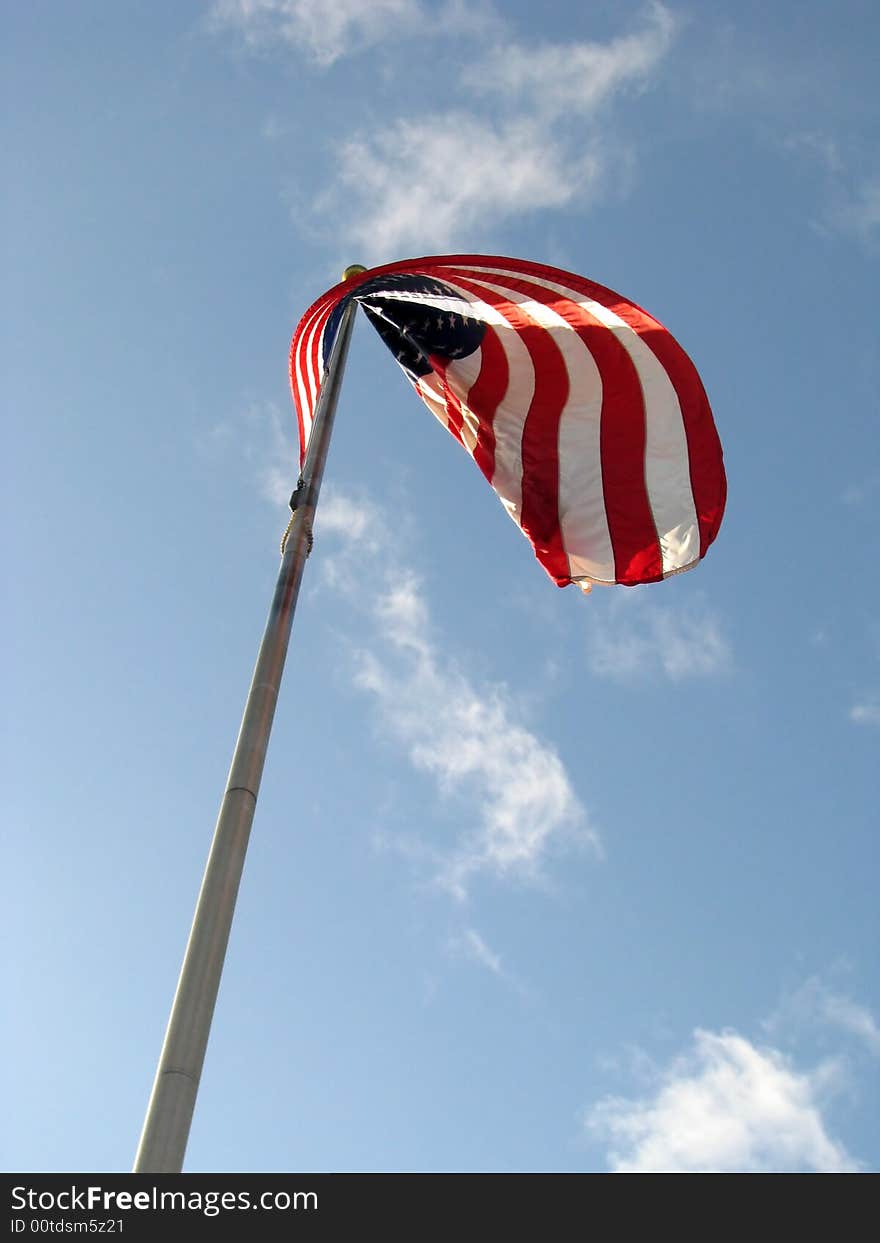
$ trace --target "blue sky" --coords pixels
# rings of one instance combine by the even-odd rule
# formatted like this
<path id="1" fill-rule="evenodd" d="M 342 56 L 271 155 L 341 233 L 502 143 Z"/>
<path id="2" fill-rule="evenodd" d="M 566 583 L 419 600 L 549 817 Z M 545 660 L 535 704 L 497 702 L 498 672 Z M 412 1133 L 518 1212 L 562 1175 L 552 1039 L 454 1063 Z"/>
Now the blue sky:
<path id="1" fill-rule="evenodd" d="M 356 332 L 187 1155 L 186 1170 L 876 1170 L 879 1156 L 876 796 L 880 679 L 876 553 L 878 364 L 875 297 L 880 230 L 876 57 L 880 19 L 873 3 L 426 4 L 416 0 L 222 0 L 207 4 L 33 0 L 5 8 L 4 394 L 7 411 L 3 890 L 3 1169 L 45 1171 L 130 1169 L 238 722 L 274 582 L 297 453 L 286 356 L 297 318 L 346 266 L 448 251 L 509 254 L 562 266 L 621 291 L 667 324 L 700 369 L 724 444 L 730 499 L 719 539 L 696 571 L 643 589 L 556 590 L 474 467 L 421 406 L 365 321 Z"/>

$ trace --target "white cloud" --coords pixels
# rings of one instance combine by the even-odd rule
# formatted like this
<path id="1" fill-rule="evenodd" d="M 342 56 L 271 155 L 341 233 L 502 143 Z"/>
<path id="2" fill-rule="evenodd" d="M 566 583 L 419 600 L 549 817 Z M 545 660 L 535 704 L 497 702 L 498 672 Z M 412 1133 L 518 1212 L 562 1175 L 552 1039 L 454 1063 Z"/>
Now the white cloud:
<path id="1" fill-rule="evenodd" d="M 602 165 L 597 153 L 588 146 L 575 154 L 532 118 L 503 121 L 480 119 L 466 112 L 447 112 L 413 120 L 401 119 L 375 134 L 359 136 L 345 143 L 338 155 L 338 184 L 327 199 L 349 214 L 344 229 L 349 240 L 373 262 L 430 249 L 441 250 L 449 246 L 463 247 L 490 234 L 507 217 L 538 209 L 566 206 L 577 194 L 585 204 L 599 186 Z"/>
<path id="2" fill-rule="evenodd" d="M 849 719 L 857 724 L 866 725 L 880 725 L 880 700 L 873 696 L 861 700 L 852 706 L 849 712 Z"/>
<path id="3" fill-rule="evenodd" d="M 472 961 L 484 967 L 494 974 L 500 976 L 504 975 L 501 958 L 487 944 L 481 935 L 475 929 L 467 928 L 461 936 L 452 942 L 452 948 L 456 950 Z"/>
<path id="4" fill-rule="evenodd" d="M 653 603 L 646 594 L 657 587 L 633 588 L 609 603 L 606 613 L 595 612 L 589 617 L 587 638 L 588 660 L 591 670 L 596 674 L 625 680 L 647 675 L 663 675 L 674 680 L 690 677 L 717 675 L 730 669 L 732 662 L 731 649 L 718 618 L 705 607 L 690 605 L 686 613 L 683 609 Z"/>
<path id="5" fill-rule="evenodd" d="M 342 57 L 369 49 L 384 41 L 416 36 L 424 40 L 445 36 L 465 34 L 471 39 L 481 35 L 498 34 L 504 25 L 488 0 L 448 0 L 444 3 L 423 3 L 418 0 L 304 0 L 215 0 L 208 14 L 213 27 L 235 29 L 250 49 L 301 49 L 322 68 L 327 68 Z"/>
<path id="6" fill-rule="evenodd" d="M 485 57 L 478 57 L 462 71 L 462 86 L 478 98 L 486 98 L 481 115 L 474 107 L 399 118 L 380 130 L 361 133 L 342 144 L 337 154 L 337 183 L 315 203 L 317 216 L 343 217 L 342 234 L 374 263 L 411 253 L 483 247 L 507 218 L 542 209 L 562 208 L 576 201 L 583 211 L 611 181 L 611 162 L 620 172 L 616 184 L 626 184 L 631 156 L 620 136 L 611 134 L 607 113 L 597 114 L 623 87 L 644 83 L 671 45 L 674 23 L 668 9 L 655 2 L 641 31 L 609 42 L 535 46 L 508 39 Z"/>
<path id="7" fill-rule="evenodd" d="M 286 508 L 298 476 L 299 467 L 296 426 L 292 416 L 271 402 L 253 402 L 233 416 L 226 417 L 214 424 L 207 437 L 199 447 L 202 452 L 222 453 L 224 457 L 235 454 L 237 462 L 246 464 L 254 479 L 261 497 L 279 509 Z"/>
<path id="8" fill-rule="evenodd" d="M 348 591 L 356 601 L 362 592 L 365 575 L 370 578 L 376 575 L 379 555 L 389 542 L 389 533 L 385 515 L 365 491 L 357 496 L 341 492 L 331 483 L 325 483 L 322 489 L 314 523 L 315 540 L 321 552 L 316 567 L 321 583 L 333 589 Z"/>
<path id="9" fill-rule="evenodd" d="M 502 957 L 488 944 L 483 936 L 472 927 L 467 927 L 459 934 L 452 936 L 447 943 L 449 952 L 456 957 L 488 971 L 496 980 L 503 983 L 513 990 L 525 1002 L 533 1006 L 537 999 L 534 990 L 520 980 L 518 976 L 505 967 Z"/>
<path id="10" fill-rule="evenodd" d="M 323 488 L 315 521 L 316 532 L 333 534 L 341 537 L 348 543 L 364 547 L 370 553 L 377 553 L 383 540 L 387 538 L 387 530 L 383 515 L 375 504 L 365 497 L 356 499 L 352 496 L 341 493 L 330 484 Z"/>
<path id="11" fill-rule="evenodd" d="M 870 250 L 880 238 L 880 176 L 876 171 L 876 160 L 872 152 L 855 136 L 843 141 L 822 130 L 812 130 L 792 134 L 782 144 L 787 153 L 807 160 L 823 174 L 824 200 L 817 225 L 820 231 L 835 233 L 858 242 Z"/>
<path id="12" fill-rule="evenodd" d="M 874 88 L 867 62 L 848 57 L 846 71 L 836 55 L 830 55 L 822 39 L 793 41 L 782 31 L 760 33 L 737 21 L 711 20 L 690 27 L 703 46 L 692 45 L 693 55 L 681 62 L 682 71 L 690 76 L 689 92 L 694 110 L 717 110 L 738 128 L 749 127 L 755 139 L 797 162 L 810 178 L 796 187 L 790 209 L 824 236 L 835 235 L 859 243 L 872 255 L 880 242 L 880 181 L 871 111 L 864 107 Z"/>
<path id="13" fill-rule="evenodd" d="M 806 157 L 822 172 L 823 198 L 814 226 L 822 235 L 834 234 L 858 243 L 870 253 L 880 241 L 880 178 L 876 171 L 864 171 L 875 163 L 871 154 L 859 149 L 860 145 L 854 140 L 845 145 L 826 135 L 811 132 L 794 136 L 782 144 L 788 152 Z"/>
<path id="14" fill-rule="evenodd" d="M 779 1051 L 769 1047 L 759 1048 L 735 1032 L 714 1033 L 697 1029 L 691 1049 L 658 1075 L 654 1095 L 640 1099 L 606 1097 L 589 1112 L 586 1122 L 591 1132 L 609 1142 L 608 1165 L 613 1172 L 855 1172 L 860 1166 L 828 1133 L 822 1115 L 823 1098 L 834 1084 L 837 1068 L 830 1062 L 808 1072 L 797 1071 Z"/>
<path id="15" fill-rule="evenodd" d="M 468 809 L 467 818 L 448 846 L 404 842 L 405 852 L 429 858 L 437 883 L 462 900 L 475 876 L 482 874 L 504 879 L 538 880 L 551 853 L 566 846 L 589 845 L 599 854 L 599 838 L 590 826 L 563 764 L 552 745 L 540 739 L 522 719 L 522 713 L 505 687 L 478 685 L 437 647 L 428 601 L 417 575 L 395 561 L 390 549 L 387 520 L 372 502 L 366 506 L 333 491 L 318 507 L 315 533 L 340 536 L 340 548 L 323 554 L 324 582 L 338 589 L 351 589 L 353 600 L 362 600 L 356 589 L 367 578 L 371 584 L 370 596 L 362 605 L 368 612 L 375 641 L 365 642 L 361 626 L 354 684 L 374 699 L 384 731 L 403 747 L 412 767 L 432 778 L 441 794 Z"/>
<path id="16" fill-rule="evenodd" d="M 439 883 L 458 898 L 465 898 L 472 878 L 481 872 L 503 878 L 537 879 L 551 850 L 567 842 L 587 842 L 599 851 L 598 836 L 585 825 L 585 815 L 558 754 L 523 724 L 509 694 L 501 687 L 478 688 L 434 646 L 426 601 L 414 574 L 397 571 L 394 582 L 379 597 L 374 611 L 383 639 L 381 658 L 375 650 L 362 652 L 356 685 L 375 696 L 385 728 L 403 745 L 414 768 L 432 775 L 442 794 L 463 796 L 475 802 L 474 822 L 437 863 Z"/>
<path id="17" fill-rule="evenodd" d="M 786 998 L 765 1026 L 767 1031 L 772 1034 L 788 1031 L 799 1035 L 807 1029 L 823 1026 L 852 1037 L 868 1052 L 875 1056 L 880 1056 L 880 1027 L 868 1007 L 830 988 L 818 977 L 812 976 Z"/>
<path id="18" fill-rule="evenodd" d="M 811 161 L 817 163 L 828 173 L 839 173 L 844 166 L 838 142 L 825 132 L 815 131 L 802 131 L 789 135 L 783 142 L 784 149 L 791 154 L 804 156 Z"/>
<path id="19" fill-rule="evenodd" d="M 288 127 L 276 114 L 271 113 L 264 118 L 260 128 L 260 133 L 262 138 L 268 142 L 275 142 L 286 136 L 288 132 Z"/>
<path id="20" fill-rule="evenodd" d="M 875 176 L 862 181 L 850 190 L 842 192 L 839 200 L 830 210 L 828 214 L 829 221 L 839 232 L 854 239 L 869 248 L 880 240 L 880 177 Z"/>
<path id="21" fill-rule="evenodd" d="M 540 209 L 561 208 L 575 201 L 583 210 L 610 180 L 610 161 L 619 169 L 616 185 L 627 184 L 631 154 L 618 135 L 610 135 L 607 114 L 598 126 L 598 111 L 625 88 L 643 87 L 670 47 L 676 23 L 668 9 L 657 0 L 647 7 L 640 29 L 604 43 L 535 44 L 515 41 L 488 0 L 448 0 L 442 4 L 407 0 L 281 0 L 214 0 L 210 15 L 213 26 L 235 29 L 250 48 L 300 48 L 322 67 L 388 39 L 418 36 L 422 42 L 442 36 L 466 41 L 471 56 L 452 95 L 468 92 L 483 104 L 420 114 L 413 106 L 383 127 L 373 127 L 341 142 L 335 154 L 336 176 L 328 191 L 321 192 L 312 204 L 314 220 L 334 219 L 334 241 L 356 246 L 370 264 L 424 250 L 479 248 L 486 243 L 505 219 Z M 265 138 L 276 139 L 284 124 L 274 116 L 262 127 Z M 491 37 L 493 50 L 483 56 L 480 51 Z"/>
<path id="22" fill-rule="evenodd" d="M 859 1039 L 869 1051 L 876 1055 L 880 1055 L 880 1028 L 870 1011 L 865 1007 L 849 998 L 826 991 L 821 999 L 822 1008 L 821 1013 L 826 1022 Z"/>
<path id="23" fill-rule="evenodd" d="M 418 0 L 328 0 L 216 0 L 210 12 L 214 25 L 235 28 L 250 47 L 290 46 L 304 49 L 320 66 L 327 67 L 344 55 L 372 46 L 388 36 L 410 33 L 418 27 L 422 14 Z"/>
<path id="24" fill-rule="evenodd" d="M 845 504 L 856 507 L 871 503 L 880 488 L 880 472 L 874 472 L 858 481 L 854 481 L 847 485 L 841 498 Z"/>
<path id="25" fill-rule="evenodd" d="M 251 407 L 248 416 L 252 423 L 261 423 L 265 439 L 265 446 L 259 458 L 259 486 L 264 499 L 279 507 L 287 506 L 298 476 L 299 468 L 298 451 L 294 442 L 295 428 L 290 417 L 283 418 L 279 409 L 274 403 L 266 403 L 262 408 Z M 248 456 L 252 455 L 254 449 L 248 449 Z"/>
<path id="26" fill-rule="evenodd" d="M 528 45 L 509 42 L 495 46 L 488 55 L 465 69 L 462 79 L 475 94 L 495 94 L 507 99 L 516 98 L 518 105 L 551 116 L 593 113 L 623 87 L 644 82 L 671 46 L 676 23 L 670 11 L 661 4 L 655 3 L 649 7 L 644 28 L 638 32 L 616 38 L 605 44 L 590 42 Z"/>

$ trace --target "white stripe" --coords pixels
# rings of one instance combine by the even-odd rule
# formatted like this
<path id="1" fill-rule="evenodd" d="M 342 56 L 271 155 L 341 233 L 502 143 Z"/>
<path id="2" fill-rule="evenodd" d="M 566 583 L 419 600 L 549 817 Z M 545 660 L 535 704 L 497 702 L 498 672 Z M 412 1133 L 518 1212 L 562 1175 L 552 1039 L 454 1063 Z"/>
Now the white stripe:
<path id="1" fill-rule="evenodd" d="M 326 309 L 317 313 L 307 331 L 305 360 L 306 372 L 306 381 L 309 393 L 309 413 L 313 414 L 320 388 L 323 370 L 322 365 L 322 343 L 323 335 L 329 315 Z M 312 357 L 316 337 L 318 338 L 317 345 L 317 364 L 313 362 Z"/>
<path id="2" fill-rule="evenodd" d="M 312 330 L 320 312 L 316 310 L 304 324 L 301 334 L 297 354 L 297 383 L 302 407 L 304 414 L 309 415 L 311 411 L 311 396 L 309 384 L 309 374 L 307 350 Z"/>
<path id="3" fill-rule="evenodd" d="M 397 300 L 411 304 L 419 304 L 460 316 L 467 315 L 471 300 L 463 296 L 452 298 L 439 293 L 394 289 L 378 290 L 373 288 L 360 300 L 394 329 L 398 329 L 398 320 L 383 313 L 383 304 Z M 478 376 L 481 363 L 481 350 L 477 350 L 462 359 L 451 360 L 446 369 L 445 377 L 451 391 L 461 406 L 463 421 L 461 432 L 463 445 L 472 456 L 477 442 L 478 420 L 466 404 L 467 392 Z M 435 380 L 433 371 L 431 375 L 420 377 L 416 390 L 445 428 L 449 429 L 448 411 L 441 380 Z"/>
<path id="4" fill-rule="evenodd" d="M 451 298 L 438 294 L 393 290 L 371 290 L 370 297 L 425 303 L 440 310 L 461 314 L 463 302 L 474 318 L 500 328 L 499 338 L 507 358 L 509 377 L 507 392 L 497 408 L 493 424 L 495 439 L 495 466 L 491 484 L 511 518 L 519 525 L 522 505 L 522 432 L 534 391 L 534 372 L 529 352 L 506 318 L 492 307 L 444 276 L 442 281 L 455 290 L 459 297 Z M 467 405 L 467 393 L 477 379 L 478 371 L 468 385 L 466 378 L 469 374 L 468 358 L 454 361 L 446 371 L 450 387 L 461 403 L 465 422 L 463 433 L 465 447 L 473 454 L 478 426 L 476 417 Z M 422 377 L 418 390 L 437 418 L 448 428 L 446 404 L 431 377 Z"/>
<path id="5" fill-rule="evenodd" d="M 295 359 L 297 386 L 304 426 L 304 438 L 307 443 L 312 421 L 312 416 L 318 387 L 311 380 L 310 352 L 313 335 L 321 313 L 319 308 L 314 313 L 303 329 Z"/>
<path id="6" fill-rule="evenodd" d="M 294 353 L 294 380 L 296 388 L 296 395 L 297 405 L 304 423 L 308 422 L 309 415 L 308 404 L 303 371 L 303 354 L 304 332 L 301 334 Z"/>
<path id="7" fill-rule="evenodd" d="M 645 483 L 661 550 L 663 574 L 671 574 L 685 568 L 700 558 L 700 536 L 690 477 L 689 454 L 683 418 L 677 394 L 668 373 L 640 335 L 612 311 L 598 303 L 590 302 L 585 307 L 611 329 L 627 350 L 639 376 L 646 412 Z"/>
<path id="8" fill-rule="evenodd" d="M 382 304 L 397 300 L 413 304 L 424 304 L 432 308 L 457 314 L 462 314 L 462 300 L 469 302 L 469 298 L 463 295 L 459 298 L 451 298 L 439 293 L 403 290 L 395 288 L 378 290 L 373 288 L 360 299 L 357 294 L 353 295 L 362 303 L 371 303 L 372 298 L 378 300 L 378 305 L 369 308 L 382 316 Z M 396 320 L 385 316 L 389 323 L 396 324 Z"/>
<path id="9" fill-rule="evenodd" d="M 559 475 L 558 492 L 558 513 L 561 537 L 569 562 L 569 572 L 572 578 L 587 577 L 596 582 L 612 584 L 615 580 L 614 554 L 605 511 L 600 447 L 602 398 L 603 388 L 598 367 L 586 344 L 565 319 L 550 307 L 518 291 L 481 281 L 485 285 L 516 303 L 529 318 L 549 332 L 563 358 L 569 378 L 569 395 L 561 413 L 557 446 Z"/>
<path id="10" fill-rule="evenodd" d="M 522 434 L 535 386 L 534 368 L 527 348 L 509 322 L 497 309 L 466 291 L 444 276 L 444 282 L 457 290 L 473 310 L 475 317 L 502 330 L 497 335 L 507 360 L 509 376 L 507 390 L 497 407 L 493 423 L 495 439 L 495 464 L 491 484 L 511 518 L 520 526 L 522 503 Z"/>
<path id="11" fill-rule="evenodd" d="M 448 421 L 446 401 L 442 395 L 439 378 L 432 371 L 430 374 L 419 378 L 418 382 L 415 387 L 419 396 L 428 407 L 430 411 L 448 431 Z"/>
<path id="12" fill-rule="evenodd" d="M 626 350 L 634 365 L 641 385 L 646 412 L 645 484 L 661 549 L 663 575 L 673 574 L 695 563 L 700 558 L 700 534 L 691 485 L 688 448 L 681 408 L 675 388 L 666 370 L 638 333 L 610 309 L 580 293 L 537 274 L 488 267 L 460 268 L 456 264 L 456 270 L 466 270 L 531 281 L 576 302 L 612 331 Z"/>
<path id="13" fill-rule="evenodd" d="M 482 364 L 482 350 L 478 347 L 474 352 L 462 358 L 452 360 L 446 369 L 445 376 L 449 388 L 459 403 L 462 415 L 461 435 L 464 446 L 472 457 L 477 444 L 479 429 L 479 420 L 467 404 L 467 399 L 469 391 L 478 378 Z"/>
<path id="14" fill-rule="evenodd" d="M 323 351 L 324 337 L 330 317 L 337 304 L 335 301 L 328 308 L 326 304 L 316 312 L 305 334 L 305 370 L 307 406 L 304 415 L 304 450 L 308 444 L 314 420 L 314 412 L 327 369 L 323 366 Z M 312 353 L 317 337 L 317 362 L 312 361 Z"/>

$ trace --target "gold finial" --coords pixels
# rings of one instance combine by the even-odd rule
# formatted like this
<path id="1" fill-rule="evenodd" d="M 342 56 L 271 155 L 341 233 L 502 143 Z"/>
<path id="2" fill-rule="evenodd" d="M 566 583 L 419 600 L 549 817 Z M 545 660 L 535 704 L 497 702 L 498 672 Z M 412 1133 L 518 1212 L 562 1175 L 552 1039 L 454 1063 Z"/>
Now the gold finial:
<path id="1" fill-rule="evenodd" d="M 342 279 L 346 281 L 367 271 L 367 268 L 359 264 L 351 264 L 344 270 Z"/>

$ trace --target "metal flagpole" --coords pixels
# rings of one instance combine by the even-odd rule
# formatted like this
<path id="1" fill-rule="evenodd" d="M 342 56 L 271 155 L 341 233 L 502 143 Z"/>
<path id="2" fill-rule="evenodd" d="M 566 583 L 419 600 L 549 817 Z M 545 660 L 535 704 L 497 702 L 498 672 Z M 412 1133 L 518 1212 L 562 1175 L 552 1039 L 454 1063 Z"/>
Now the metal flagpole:
<path id="1" fill-rule="evenodd" d="M 181 1171 L 248 842 L 301 579 L 312 541 L 312 529 L 346 357 L 357 307 L 353 300 L 343 312 L 317 403 L 292 524 L 285 546 L 275 591 L 252 680 L 207 863 L 133 1169 L 134 1173 L 177 1173 Z M 354 264 L 344 272 L 344 280 L 367 269 Z"/>

